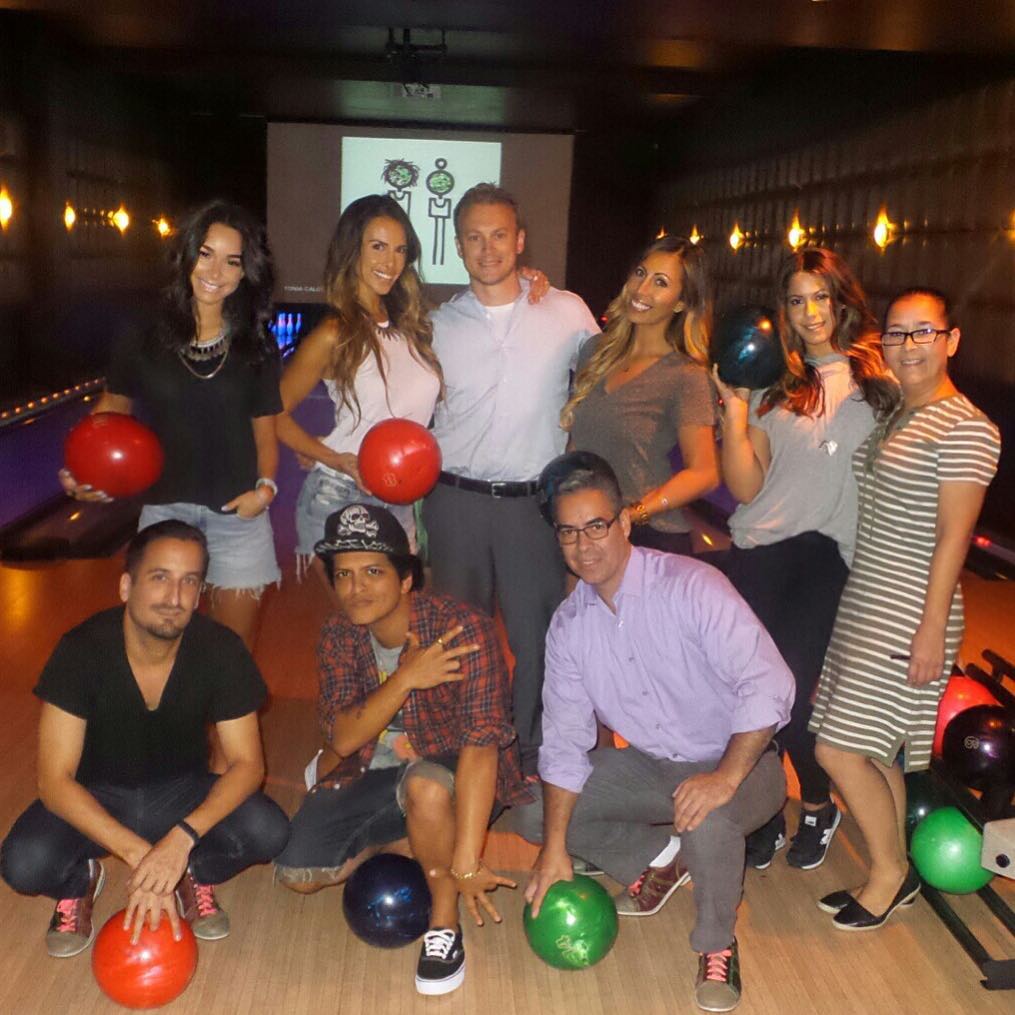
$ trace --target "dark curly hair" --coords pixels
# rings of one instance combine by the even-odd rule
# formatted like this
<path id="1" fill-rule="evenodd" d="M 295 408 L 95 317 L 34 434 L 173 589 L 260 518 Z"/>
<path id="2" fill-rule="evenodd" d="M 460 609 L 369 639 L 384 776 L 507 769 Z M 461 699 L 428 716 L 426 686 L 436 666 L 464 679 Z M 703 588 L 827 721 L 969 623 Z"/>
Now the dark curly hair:
<path id="1" fill-rule="evenodd" d="M 277 353 L 268 326 L 271 317 L 274 282 L 274 267 L 264 226 L 242 207 L 220 200 L 214 200 L 188 213 L 175 235 L 169 253 L 170 281 L 164 290 L 160 338 L 173 351 L 185 348 L 194 338 L 197 321 L 190 278 L 211 225 L 218 223 L 236 230 L 242 238 L 242 266 L 244 274 L 237 288 L 224 302 L 223 318 L 231 337 L 233 350 L 252 363 L 260 363 Z"/>

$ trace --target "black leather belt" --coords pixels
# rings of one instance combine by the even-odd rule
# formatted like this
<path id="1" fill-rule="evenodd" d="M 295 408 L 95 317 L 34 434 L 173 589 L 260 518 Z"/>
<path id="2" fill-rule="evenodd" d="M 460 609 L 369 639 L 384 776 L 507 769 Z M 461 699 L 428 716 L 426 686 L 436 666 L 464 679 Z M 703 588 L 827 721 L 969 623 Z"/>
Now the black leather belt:
<path id="1" fill-rule="evenodd" d="M 520 482 L 503 482 L 499 481 L 491 482 L 473 479 L 442 471 L 439 475 L 439 482 L 471 492 L 481 493 L 496 498 L 512 498 L 533 496 L 540 490 L 538 481 Z"/>

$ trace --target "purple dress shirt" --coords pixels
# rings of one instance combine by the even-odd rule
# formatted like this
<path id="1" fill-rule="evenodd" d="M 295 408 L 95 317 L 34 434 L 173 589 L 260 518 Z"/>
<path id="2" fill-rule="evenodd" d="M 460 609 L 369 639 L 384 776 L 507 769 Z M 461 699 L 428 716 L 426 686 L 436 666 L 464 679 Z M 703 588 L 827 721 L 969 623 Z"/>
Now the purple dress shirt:
<path id="1" fill-rule="evenodd" d="M 581 582 L 555 612 L 547 636 L 543 707 L 543 743 L 539 756 L 539 774 L 544 781 L 578 794 L 593 769 L 587 755 L 596 743 L 596 715 L 637 749 L 652 757 L 688 762 L 718 762 L 733 734 L 786 725 L 794 698 L 795 681 L 768 633 L 724 575 L 712 566 L 688 557 L 633 547 L 612 611 L 591 586 Z"/>

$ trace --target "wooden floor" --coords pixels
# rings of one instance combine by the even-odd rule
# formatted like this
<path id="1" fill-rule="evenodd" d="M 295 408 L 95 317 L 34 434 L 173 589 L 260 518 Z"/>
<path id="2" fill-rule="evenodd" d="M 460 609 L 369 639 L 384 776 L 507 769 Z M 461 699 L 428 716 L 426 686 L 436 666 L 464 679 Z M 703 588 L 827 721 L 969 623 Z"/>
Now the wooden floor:
<path id="1" fill-rule="evenodd" d="M 225 1015 L 229 1013 L 340 1013 L 344 1015 L 454 1015 L 492 1010 L 504 1015 L 692 1012 L 696 961 L 686 944 L 693 913 L 690 889 L 682 889 L 658 916 L 623 922 L 617 946 L 599 966 L 571 974 L 552 970 L 531 954 L 521 933 L 521 892 L 499 892 L 504 925 L 467 929 L 468 971 L 464 988 L 444 998 L 420 998 L 412 987 L 416 947 L 390 952 L 371 949 L 351 936 L 344 925 L 337 888 L 303 899 L 273 886 L 270 868 L 249 870 L 218 892 L 233 921 L 233 933 L 225 942 L 201 943 L 199 969 L 187 993 L 165 1011 Z M 1015 993 L 989 993 L 979 986 L 979 973 L 922 900 L 878 933 L 849 935 L 835 932 L 813 901 L 828 891 L 857 884 L 861 869 L 855 825 L 847 818 L 824 866 L 813 872 L 790 871 L 782 853 L 767 872 L 748 871 L 738 926 L 745 992 L 738 1012 L 772 1015 L 903 1013 L 1012 1012 Z M 0 776 L 0 831 L 5 830 L 34 796 L 36 703 L 29 690 L 61 632 L 114 600 L 118 559 L 29 568 L 0 566 L 0 752 L 7 761 Z M 314 747 L 314 639 L 326 609 L 323 592 L 312 581 L 297 586 L 289 565 L 282 590 L 267 595 L 257 656 L 273 693 L 263 724 L 269 769 L 268 792 L 291 813 L 301 797 L 301 772 Z M 66 961 L 47 957 L 43 940 L 52 902 L 19 896 L 0 885 L 0 1013 L 115 1012 L 92 981 L 87 953 Z M 966 577 L 970 627 L 964 654 L 971 661 L 987 646 L 1015 658 L 1015 586 Z M 522 875 L 535 852 L 515 836 L 493 831 L 486 855 L 492 866 Z M 975 898 L 956 902 L 995 957 L 1012 957 L 1012 944 Z M 101 922 L 123 903 L 124 867 L 112 860 L 106 889 L 95 909 Z M 275 521 L 281 537 L 291 524 L 291 515 Z M 998 886 L 1011 899 L 1011 881 Z"/>

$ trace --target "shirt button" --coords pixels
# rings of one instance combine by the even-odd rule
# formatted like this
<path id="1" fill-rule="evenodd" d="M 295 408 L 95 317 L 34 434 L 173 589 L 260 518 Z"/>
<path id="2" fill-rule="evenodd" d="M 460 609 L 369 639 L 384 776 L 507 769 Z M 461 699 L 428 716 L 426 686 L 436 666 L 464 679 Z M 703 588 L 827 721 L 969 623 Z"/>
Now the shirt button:
<path id="1" fill-rule="evenodd" d="M 648 696 L 648 692 L 647 691 L 643 691 L 642 694 L 644 696 Z"/>

